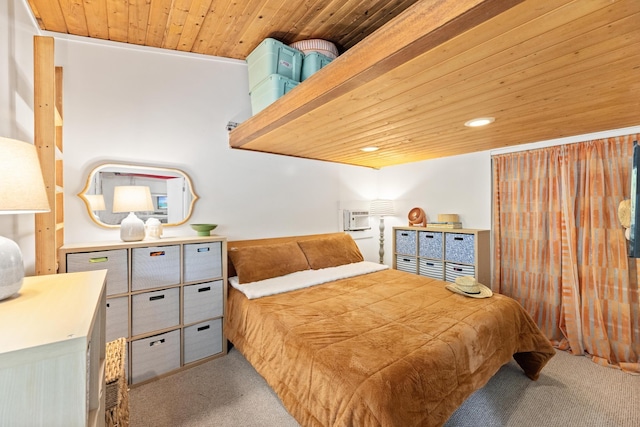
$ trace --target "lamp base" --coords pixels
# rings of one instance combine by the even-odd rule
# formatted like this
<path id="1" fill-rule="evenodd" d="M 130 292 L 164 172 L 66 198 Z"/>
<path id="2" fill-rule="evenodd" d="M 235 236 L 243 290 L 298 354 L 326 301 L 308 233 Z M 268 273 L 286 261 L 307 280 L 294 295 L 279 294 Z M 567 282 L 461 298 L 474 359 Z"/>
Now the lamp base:
<path id="1" fill-rule="evenodd" d="M 18 245 L 13 240 L 0 236 L 0 301 L 10 297 L 18 292 L 22 285 L 24 274 L 24 267 L 22 255 Z"/>
<path id="2" fill-rule="evenodd" d="M 120 234 L 121 240 L 127 242 L 136 241 L 140 241 L 144 239 L 145 235 L 145 231 L 144 222 L 140 219 L 131 211 L 128 216 L 121 221 L 120 228 Z"/>

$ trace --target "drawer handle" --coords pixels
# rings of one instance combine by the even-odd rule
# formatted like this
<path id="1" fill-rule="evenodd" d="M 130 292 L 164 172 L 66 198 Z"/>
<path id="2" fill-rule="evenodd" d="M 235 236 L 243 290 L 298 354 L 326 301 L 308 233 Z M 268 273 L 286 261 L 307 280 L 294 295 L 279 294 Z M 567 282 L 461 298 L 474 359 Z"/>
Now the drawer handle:
<path id="1" fill-rule="evenodd" d="M 409 262 L 412 260 L 405 258 L 401 259 L 405 262 Z"/>
<path id="2" fill-rule="evenodd" d="M 89 261 L 91 263 L 99 263 L 106 262 L 108 261 L 108 257 L 97 257 L 93 258 L 90 258 Z"/>
<path id="3" fill-rule="evenodd" d="M 158 256 L 163 256 L 165 255 L 165 251 L 153 251 L 155 252 L 150 252 L 149 256 L 153 257 Z"/>
<path id="4" fill-rule="evenodd" d="M 109 308 L 110 307 L 110 303 L 106 303 L 106 307 Z"/>
<path id="5" fill-rule="evenodd" d="M 455 240 L 461 241 L 465 239 L 462 237 L 454 237 L 454 241 Z"/>
<path id="6" fill-rule="evenodd" d="M 165 341 L 165 339 L 161 339 L 159 340 L 150 342 L 150 347 L 157 345 L 163 344 Z"/>
<path id="7" fill-rule="evenodd" d="M 208 247 L 204 247 L 203 248 L 199 248 L 198 247 L 197 252 L 209 252 L 210 248 Z"/>
<path id="8" fill-rule="evenodd" d="M 210 291 L 211 289 L 211 287 L 209 286 L 206 287 L 198 289 L 198 292 L 203 292 Z"/>
<path id="9" fill-rule="evenodd" d="M 428 266 L 433 266 L 436 264 L 427 262 L 425 264 Z"/>
<path id="10" fill-rule="evenodd" d="M 454 267 L 453 270 L 456 271 L 462 272 L 463 270 L 463 269 L 458 267 Z"/>
<path id="11" fill-rule="evenodd" d="M 163 299 L 165 298 L 165 295 L 164 294 L 162 295 L 151 296 L 149 299 L 151 301 Z"/>
<path id="12" fill-rule="evenodd" d="M 407 237 L 408 235 L 408 233 L 401 233 L 401 235 Z"/>
<path id="13" fill-rule="evenodd" d="M 427 234 L 424 236 L 427 238 L 433 238 L 436 236 Z"/>
<path id="14" fill-rule="evenodd" d="M 210 328 L 210 325 L 205 325 L 207 326 L 198 327 L 197 329 L 198 333 L 200 331 L 206 330 Z"/>

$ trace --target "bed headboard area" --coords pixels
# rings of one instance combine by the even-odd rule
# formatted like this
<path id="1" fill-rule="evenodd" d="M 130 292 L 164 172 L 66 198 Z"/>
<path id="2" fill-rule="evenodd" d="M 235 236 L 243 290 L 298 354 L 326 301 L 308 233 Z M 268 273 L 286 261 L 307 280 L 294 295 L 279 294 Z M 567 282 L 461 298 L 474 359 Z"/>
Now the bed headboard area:
<path id="1" fill-rule="evenodd" d="M 331 233 L 259 239 L 232 241 L 228 241 L 228 277 L 239 276 L 240 282 L 245 283 L 283 275 L 293 272 L 311 268 L 316 269 L 352 262 L 362 261 L 363 258 L 355 242 L 349 234 L 343 232 Z"/>

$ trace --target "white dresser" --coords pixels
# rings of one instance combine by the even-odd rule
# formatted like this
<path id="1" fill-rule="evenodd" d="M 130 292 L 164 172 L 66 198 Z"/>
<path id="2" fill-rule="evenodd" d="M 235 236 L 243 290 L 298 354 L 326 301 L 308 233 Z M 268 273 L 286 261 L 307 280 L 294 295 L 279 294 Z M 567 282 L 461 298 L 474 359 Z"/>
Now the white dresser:
<path id="1" fill-rule="evenodd" d="M 223 331 L 223 320 L 226 297 L 226 238 L 218 236 L 173 237 L 135 242 L 106 242 L 66 245 L 60 248 L 60 272 L 83 271 L 108 268 L 106 290 L 106 342 L 121 337 L 127 338 L 127 377 L 130 384 L 136 385 L 176 371 L 182 368 L 226 354 L 227 346 Z"/>
<path id="2" fill-rule="evenodd" d="M 0 302 L 0 426 L 61 426 L 105 426 L 105 270 L 93 272 L 26 277 L 18 295 Z"/>
<path id="3" fill-rule="evenodd" d="M 481 283 L 487 286 L 491 285 L 490 258 L 490 230 L 464 229 L 447 229 L 427 227 L 394 227 L 393 253 L 394 251 L 393 268 L 449 282 L 454 282 L 456 277 L 463 276 L 473 276 Z"/>

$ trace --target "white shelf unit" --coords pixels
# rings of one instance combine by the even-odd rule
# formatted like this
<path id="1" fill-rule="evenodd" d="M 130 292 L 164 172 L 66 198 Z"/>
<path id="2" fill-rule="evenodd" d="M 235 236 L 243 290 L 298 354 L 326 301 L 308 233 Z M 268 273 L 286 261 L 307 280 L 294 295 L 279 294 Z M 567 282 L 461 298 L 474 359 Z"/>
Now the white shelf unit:
<path id="1" fill-rule="evenodd" d="M 219 236 L 193 236 L 189 237 L 172 237 L 134 242 L 106 242 L 66 245 L 60 249 L 60 271 L 82 271 L 103 268 L 108 268 L 106 291 L 106 342 L 125 336 L 127 342 L 126 374 L 130 385 L 138 385 L 226 354 L 227 344 L 223 331 L 223 320 L 226 297 L 227 251 L 226 238 Z"/>
<path id="2" fill-rule="evenodd" d="M 429 227 L 393 227 L 393 268 L 404 271 L 454 283 L 456 277 L 469 275 L 474 277 L 481 283 L 487 286 L 491 285 L 490 256 L 490 231 L 474 229 L 449 229 Z"/>
<path id="3" fill-rule="evenodd" d="M 0 302 L 0 426 L 105 426 L 105 284 L 106 270 L 92 272 L 26 277 L 18 294 Z"/>

